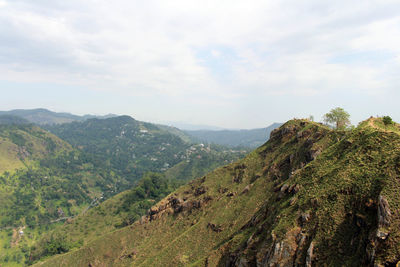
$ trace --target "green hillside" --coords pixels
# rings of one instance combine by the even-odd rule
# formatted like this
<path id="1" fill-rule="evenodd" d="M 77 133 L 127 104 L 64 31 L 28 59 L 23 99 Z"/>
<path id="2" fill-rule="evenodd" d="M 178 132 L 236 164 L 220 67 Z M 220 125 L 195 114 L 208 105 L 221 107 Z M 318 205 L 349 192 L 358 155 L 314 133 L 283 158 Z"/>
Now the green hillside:
<path id="1" fill-rule="evenodd" d="M 184 182 L 192 179 L 197 175 L 203 175 L 215 166 L 219 166 L 243 157 L 248 151 L 231 151 L 215 146 L 205 146 L 185 143 L 181 138 L 151 124 L 138 122 L 127 116 L 103 120 L 95 119 L 82 123 L 65 124 L 49 127 L 54 131 L 58 129 L 57 134 L 71 142 L 72 146 L 53 134 L 15 117 L 0 116 L 5 118 L 0 126 L 1 167 L 5 174 L 0 174 L 0 242 L 3 247 L 0 251 L 0 265 L 5 266 L 22 266 L 29 258 L 31 247 L 48 249 L 43 253 L 39 251 L 38 255 L 51 255 L 82 246 L 91 240 L 100 233 L 105 233 L 130 224 L 145 213 L 149 207 Z M 126 189 L 139 190 L 146 179 L 138 181 L 148 171 L 165 171 L 170 169 L 168 176 L 156 181 L 155 187 L 167 183 L 166 189 L 129 202 L 137 208 L 107 208 L 99 213 L 110 217 L 114 222 L 109 225 L 107 219 L 92 223 L 98 219 L 90 208 Z M 80 234 L 72 235 L 66 242 L 58 237 L 75 232 Z M 181 180 L 179 183 L 171 177 L 171 173 Z M 71 223 L 71 227 L 64 227 L 64 222 Z M 17 234 L 21 229 L 25 234 Z"/>
<path id="2" fill-rule="evenodd" d="M 400 138 L 397 124 L 391 130 L 381 126 L 381 119 L 372 119 L 351 131 L 338 132 L 316 123 L 302 120 L 290 121 L 272 133 L 269 141 L 244 159 L 219 169 L 180 188 L 152 207 L 147 216 L 133 224 L 100 237 L 82 248 L 41 262 L 37 266 L 254 266 L 291 266 L 296 264 L 302 266 L 395 266 L 400 260 L 399 180 L 400 168 L 398 152 L 400 148 Z"/>
<path id="3" fill-rule="evenodd" d="M 147 213 L 147 211 L 152 205 L 184 183 L 184 182 L 203 175 L 215 168 L 233 161 L 232 155 L 236 155 L 236 160 L 246 153 L 243 152 L 218 151 L 219 147 L 210 148 L 199 145 L 192 145 L 188 159 L 172 167 L 162 174 L 152 173 L 146 173 L 142 179 L 130 190 L 121 193 L 111 198 L 100 205 L 73 219 L 68 220 L 66 224 L 58 226 L 47 234 L 43 235 L 34 246 L 31 255 L 31 259 L 35 260 L 44 256 L 55 254 L 48 251 L 48 247 L 54 244 L 55 237 L 63 237 L 63 243 L 68 249 L 86 244 L 101 235 L 131 224 Z"/>
<path id="4" fill-rule="evenodd" d="M 164 126 L 158 126 L 154 124 L 138 121 L 128 116 L 120 116 L 107 119 L 92 119 L 82 122 L 76 122 L 65 124 L 49 126 L 47 128 L 62 139 L 67 141 L 75 147 L 92 156 L 94 160 L 112 168 L 115 172 L 132 182 L 137 181 L 146 171 L 162 172 L 182 162 L 188 162 L 192 161 L 194 157 L 203 158 L 203 163 L 197 170 L 202 174 L 211 171 L 213 166 L 220 166 L 223 164 L 239 158 L 244 155 L 248 151 L 229 151 L 223 152 L 226 148 L 215 146 L 201 147 L 186 142 L 184 138 L 185 134 L 177 129 Z M 196 177 L 188 173 L 178 178 L 185 179 Z M 117 191 L 121 191 L 126 188 L 118 188 Z"/>
<path id="5" fill-rule="evenodd" d="M 36 126 L 28 124 L 24 124 L 24 120 L 19 120 L 14 117 L 4 116 L 0 116 L 1 123 L 0 124 L 0 174 L 6 171 L 12 172 L 17 169 L 25 168 L 29 166 L 33 167 L 35 161 L 41 159 L 50 154 L 56 155 L 62 151 L 66 151 L 71 150 L 71 146 L 54 135 L 47 132 Z"/>

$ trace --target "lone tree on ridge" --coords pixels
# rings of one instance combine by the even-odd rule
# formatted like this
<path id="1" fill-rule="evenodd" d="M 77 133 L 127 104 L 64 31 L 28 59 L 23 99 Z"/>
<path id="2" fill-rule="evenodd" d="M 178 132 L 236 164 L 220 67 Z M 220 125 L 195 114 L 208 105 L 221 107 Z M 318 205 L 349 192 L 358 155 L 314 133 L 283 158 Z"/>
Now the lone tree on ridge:
<path id="1" fill-rule="evenodd" d="M 350 115 L 342 108 L 338 107 L 334 109 L 332 109 L 328 114 L 327 112 L 324 116 L 324 121 L 328 124 L 335 124 L 335 128 L 338 130 L 343 130 L 350 126 L 350 119 L 349 121 Z"/>

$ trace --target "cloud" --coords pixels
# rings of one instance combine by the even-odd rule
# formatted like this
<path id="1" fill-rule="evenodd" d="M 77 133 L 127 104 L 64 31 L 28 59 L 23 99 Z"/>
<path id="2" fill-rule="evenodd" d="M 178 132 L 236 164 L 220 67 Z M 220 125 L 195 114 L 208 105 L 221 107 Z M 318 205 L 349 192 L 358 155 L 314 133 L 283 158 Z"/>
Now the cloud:
<path id="1" fill-rule="evenodd" d="M 96 0 L 80 1 L 40 0 L 36 1 L 20 0 L 0 0 L 0 80 L 74 84 L 93 90 L 116 91 L 122 94 L 150 97 L 155 94 L 182 101 L 193 98 L 197 105 L 211 100 L 223 106 L 235 106 L 244 96 L 269 97 L 279 95 L 316 97 L 338 92 L 351 92 L 369 95 L 383 94 L 395 91 L 399 83 L 396 72 L 400 64 L 400 7 L 396 1 L 345 1 L 323 2 L 315 0 L 301 1 L 284 0 L 278 1 L 219 1 L 163 0 L 134 1 L 122 0 L 114 1 Z"/>

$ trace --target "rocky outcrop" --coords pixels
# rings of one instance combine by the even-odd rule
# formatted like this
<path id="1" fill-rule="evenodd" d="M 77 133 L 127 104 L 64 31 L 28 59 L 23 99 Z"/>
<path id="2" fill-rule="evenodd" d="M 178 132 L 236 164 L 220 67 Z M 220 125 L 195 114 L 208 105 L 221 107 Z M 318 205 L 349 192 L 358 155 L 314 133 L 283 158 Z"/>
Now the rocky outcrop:
<path id="1" fill-rule="evenodd" d="M 208 228 L 215 232 L 220 232 L 222 231 L 222 227 L 219 225 L 212 223 L 208 223 L 207 228 Z"/>
<path id="2" fill-rule="evenodd" d="M 158 206 L 154 206 L 149 209 L 148 216 L 142 217 L 140 221 L 143 223 L 149 220 L 151 221 L 159 218 L 165 214 L 167 215 L 169 214 L 190 213 L 194 209 L 199 209 L 208 202 L 212 200 L 212 197 L 208 196 L 204 196 L 203 198 L 191 199 L 183 199 L 176 196 L 170 196 L 166 202 L 160 202 Z M 200 189 L 201 191 L 204 189 Z M 205 193 L 200 193 L 203 194 Z"/>
<path id="3" fill-rule="evenodd" d="M 257 256 L 257 266 L 264 267 L 292 267 L 296 261 L 297 251 L 299 247 L 299 237 L 301 229 L 298 227 L 287 232 L 283 240 L 274 240 L 271 247 L 267 248 L 266 253 L 261 249 Z M 272 238 L 275 239 L 274 235 Z"/>
<path id="4" fill-rule="evenodd" d="M 390 227 L 392 214 L 390 208 L 389 204 L 385 196 L 380 195 L 378 198 L 378 207 L 377 211 L 378 227 L 375 232 L 372 232 L 369 239 L 370 243 L 367 249 L 367 254 L 370 260 L 371 265 L 380 266 L 381 264 L 376 261 L 376 254 L 380 247 L 384 245 L 390 234 L 388 230 Z M 387 266 L 385 264 L 381 266 Z"/>
<path id="5" fill-rule="evenodd" d="M 234 167 L 233 178 L 232 177 L 233 182 L 237 183 L 241 183 L 243 179 L 245 173 L 246 165 L 244 164 L 239 164 Z"/>
<path id="6" fill-rule="evenodd" d="M 314 244 L 315 243 L 311 242 L 309 247 L 307 251 L 306 262 L 306 267 L 311 267 L 312 265 L 313 256 Z"/>
<path id="7" fill-rule="evenodd" d="M 386 227 L 390 225 L 391 217 L 391 213 L 389 205 L 387 200 L 384 196 L 380 195 L 379 197 L 378 210 L 378 217 L 379 227 Z"/>

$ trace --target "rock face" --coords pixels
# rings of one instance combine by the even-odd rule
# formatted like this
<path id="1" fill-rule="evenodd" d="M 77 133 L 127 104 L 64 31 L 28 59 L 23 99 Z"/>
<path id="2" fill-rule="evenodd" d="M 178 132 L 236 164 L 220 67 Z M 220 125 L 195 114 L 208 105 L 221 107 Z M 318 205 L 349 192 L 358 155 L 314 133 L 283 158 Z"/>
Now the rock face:
<path id="1" fill-rule="evenodd" d="M 367 249 L 367 253 L 370 259 L 370 263 L 377 263 L 374 265 L 378 266 L 382 264 L 376 262 L 376 254 L 379 249 L 384 245 L 387 240 L 390 233 L 388 230 L 390 227 L 392 214 L 390 208 L 389 204 L 385 196 L 379 195 L 378 202 L 377 218 L 378 220 L 378 227 L 375 232 L 371 233 L 370 238 L 370 245 Z M 388 263 L 382 265 L 386 266 Z"/>
<path id="2" fill-rule="evenodd" d="M 388 202 L 386 198 L 380 195 L 379 198 L 378 213 L 378 217 L 379 227 L 385 227 L 390 225 L 391 217 L 392 216 Z"/>
<path id="3" fill-rule="evenodd" d="M 261 267 L 292 267 L 296 257 L 298 246 L 297 236 L 300 234 L 300 228 L 295 228 L 290 231 L 286 234 L 284 239 L 279 241 L 277 240 L 273 242 L 273 245 L 268 248 L 266 253 L 263 258 L 261 254 L 257 257 L 262 259 L 256 264 Z"/>

